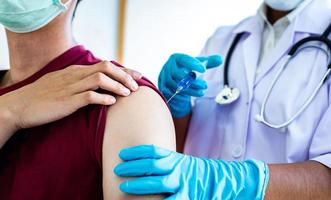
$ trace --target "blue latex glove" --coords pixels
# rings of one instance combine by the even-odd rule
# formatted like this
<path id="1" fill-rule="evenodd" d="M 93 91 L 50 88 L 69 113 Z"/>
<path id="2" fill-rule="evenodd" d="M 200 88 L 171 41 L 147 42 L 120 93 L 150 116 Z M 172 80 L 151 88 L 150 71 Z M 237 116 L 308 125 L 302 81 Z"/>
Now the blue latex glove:
<path id="1" fill-rule="evenodd" d="M 199 57 L 195 58 L 184 54 L 173 54 L 166 63 L 163 67 L 160 73 L 158 81 L 158 86 L 163 95 L 168 99 L 174 94 L 177 88 L 177 84 L 186 76 L 192 71 L 203 73 L 208 69 L 213 68 L 219 66 L 222 62 L 222 58 L 216 55 L 207 57 Z M 191 112 L 191 97 L 199 97 L 203 96 L 207 87 L 207 82 L 201 79 L 202 78 L 197 78 L 189 88 L 179 94 L 174 98 L 170 101 L 169 106 L 172 114 L 174 118 L 179 118 L 183 117 L 187 115 Z M 203 62 L 207 62 L 207 66 L 203 66 Z"/>
<path id="2" fill-rule="evenodd" d="M 122 150 L 119 155 L 125 162 L 117 166 L 114 171 L 118 176 L 127 177 L 140 177 L 125 182 L 120 185 L 121 191 L 135 195 L 162 194 L 169 194 L 168 200 L 175 200 L 173 199 L 184 200 L 188 199 L 197 200 L 208 200 L 243 199 L 248 200 L 259 199 L 263 199 L 268 181 L 269 173 L 267 165 L 261 161 L 251 160 L 240 162 L 228 162 L 221 160 L 215 160 L 198 158 L 181 154 L 150 145 L 143 145 Z"/>

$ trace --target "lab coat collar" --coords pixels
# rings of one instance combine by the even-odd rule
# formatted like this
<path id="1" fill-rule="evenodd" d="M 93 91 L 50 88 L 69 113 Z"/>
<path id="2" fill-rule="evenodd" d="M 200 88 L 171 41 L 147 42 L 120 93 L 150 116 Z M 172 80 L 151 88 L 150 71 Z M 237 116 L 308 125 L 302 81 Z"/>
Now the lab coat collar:
<path id="1" fill-rule="evenodd" d="M 296 19 L 296 24 L 295 31 L 297 32 L 313 34 L 318 34 L 318 35 L 322 34 L 327 27 L 331 21 L 331 1 L 329 0 L 313 0 L 301 13 L 299 18 Z"/>
<path id="2" fill-rule="evenodd" d="M 252 93 L 252 86 L 256 85 L 273 67 L 284 55 L 291 47 L 294 43 L 294 39 L 297 33 L 303 38 L 308 36 L 311 34 L 322 34 L 331 21 L 330 2 L 329 0 L 313 0 L 302 10 L 289 26 L 284 33 L 287 37 L 282 37 L 275 48 L 272 53 L 273 57 L 269 58 L 261 67 L 261 72 L 258 77 L 255 78 L 255 73 L 257 62 L 259 58 L 260 49 L 264 24 L 264 20 L 257 14 L 244 20 L 233 29 L 233 33 L 236 34 L 243 32 L 247 33 L 248 36 L 243 39 L 243 49 L 245 57 L 246 74 L 249 88 Z M 257 51 L 253 53 L 252 51 Z"/>
<path id="3" fill-rule="evenodd" d="M 249 34 L 255 33 L 257 29 L 261 32 L 264 24 L 263 19 L 262 19 L 257 15 L 254 16 L 252 16 L 242 21 L 234 28 L 232 32 L 235 34 L 239 34 L 240 33 L 245 32 Z"/>
<path id="4" fill-rule="evenodd" d="M 255 16 L 248 18 L 240 23 L 239 22 L 238 26 L 234 28 L 233 33 L 235 35 L 243 32 L 245 33 L 241 40 L 242 41 L 243 59 L 245 67 L 245 72 L 248 88 L 249 94 L 249 98 L 250 100 L 253 96 L 253 91 L 254 85 L 255 73 L 260 52 L 261 45 L 262 39 L 261 41 L 264 22 L 259 17 Z"/>
<path id="5" fill-rule="evenodd" d="M 272 57 L 270 57 L 263 63 L 261 63 L 261 73 L 255 79 L 255 86 L 272 70 L 275 65 L 290 49 L 297 40 L 305 38 L 311 35 L 321 35 L 328 26 L 331 21 L 331 14 L 330 1 L 326 0 L 313 0 L 308 4 L 294 20 L 285 31 L 283 35 L 276 46 L 271 53 Z"/>

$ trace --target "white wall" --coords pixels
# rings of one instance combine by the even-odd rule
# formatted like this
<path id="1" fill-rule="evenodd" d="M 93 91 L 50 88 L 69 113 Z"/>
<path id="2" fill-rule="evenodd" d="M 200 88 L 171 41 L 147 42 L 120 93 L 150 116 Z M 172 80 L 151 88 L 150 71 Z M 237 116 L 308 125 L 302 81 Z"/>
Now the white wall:
<path id="1" fill-rule="evenodd" d="M 114 59 L 116 55 L 117 39 L 117 32 L 118 0 L 83 0 L 79 6 L 77 12 L 76 18 L 74 21 L 74 34 L 77 40 L 81 44 L 83 44 L 97 56 L 103 59 Z"/>
<path id="2" fill-rule="evenodd" d="M 133 67 L 139 70 L 149 77 L 154 82 L 156 82 L 158 74 L 162 65 L 167 59 L 169 55 L 175 52 L 181 52 L 193 55 L 198 55 L 207 39 L 215 30 L 219 26 L 224 25 L 235 24 L 247 16 L 255 14 L 262 0 L 167 0 L 128 0 L 126 34 L 124 64 L 129 67 Z"/>
<path id="3" fill-rule="evenodd" d="M 0 24 L 0 70 L 4 69 L 8 69 L 9 66 L 8 53 L 6 38 L 5 32 L 3 27 Z"/>
<path id="4" fill-rule="evenodd" d="M 128 67 L 137 69 L 142 72 L 154 82 L 156 82 L 159 71 L 163 64 L 167 59 L 169 55 L 175 52 L 181 52 L 193 55 L 198 55 L 208 37 L 211 35 L 218 26 L 236 23 L 247 16 L 255 13 L 259 5 L 262 0 L 161 0 L 127 0 L 127 18 L 125 40 L 124 64 Z M 97 56 L 106 59 L 116 59 L 117 35 L 116 35 L 118 8 L 118 0 L 83 0 L 78 10 L 74 26 L 75 35 L 79 43 L 83 44 L 93 51 Z M 7 54 L 7 49 L 2 28 L 0 28 L 0 68 L 8 67 Z"/>

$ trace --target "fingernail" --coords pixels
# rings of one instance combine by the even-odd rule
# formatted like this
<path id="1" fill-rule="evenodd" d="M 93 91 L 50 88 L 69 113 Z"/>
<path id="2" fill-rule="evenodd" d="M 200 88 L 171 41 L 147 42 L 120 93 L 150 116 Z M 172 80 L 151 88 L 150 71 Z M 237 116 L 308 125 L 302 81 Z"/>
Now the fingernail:
<path id="1" fill-rule="evenodd" d="M 134 91 L 138 90 L 139 87 L 136 81 L 133 80 L 132 83 L 132 88 Z"/>
<path id="2" fill-rule="evenodd" d="M 113 171 L 117 176 L 120 176 L 120 173 L 119 166 L 116 166 Z"/>
<path id="3" fill-rule="evenodd" d="M 109 104 L 114 104 L 116 101 L 117 100 L 113 97 L 110 97 L 108 98 Z"/>
<path id="4" fill-rule="evenodd" d="M 134 71 L 133 74 L 134 79 L 138 80 L 142 78 L 142 74 L 136 71 Z"/>
<path id="5" fill-rule="evenodd" d="M 123 167 L 121 164 L 115 167 L 117 168 L 114 169 L 114 173 L 118 176 L 122 176 L 123 177 L 127 175 L 128 173 L 128 169 L 127 168 L 123 168 Z"/>
<path id="6" fill-rule="evenodd" d="M 202 85 L 202 89 L 204 89 L 204 90 L 208 88 L 207 84 L 202 84 L 201 87 Z"/>
<path id="7" fill-rule="evenodd" d="M 128 185 L 127 181 L 122 183 L 121 183 L 119 187 L 120 191 L 124 192 L 124 194 L 127 190 L 127 183 Z"/>
<path id="8" fill-rule="evenodd" d="M 131 93 L 129 89 L 125 88 L 124 89 L 123 87 L 122 92 L 125 96 L 131 95 L 129 94 Z"/>

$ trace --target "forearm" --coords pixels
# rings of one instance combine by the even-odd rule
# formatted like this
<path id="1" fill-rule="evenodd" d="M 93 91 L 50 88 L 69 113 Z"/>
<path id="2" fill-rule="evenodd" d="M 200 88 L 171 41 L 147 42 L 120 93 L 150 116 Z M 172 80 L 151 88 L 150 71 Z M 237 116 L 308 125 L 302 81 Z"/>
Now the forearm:
<path id="1" fill-rule="evenodd" d="M 176 134 L 176 140 L 177 152 L 183 152 L 186 138 L 189 127 L 189 124 L 191 119 L 191 115 L 189 115 L 187 116 L 182 118 L 174 119 L 175 128 Z"/>
<path id="2" fill-rule="evenodd" d="M 309 199 L 330 199 L 331 195 L 331 169 L 317 162 L 313 161 L 307 161 L 307 162 L 295 164 L 281 164 L 269 165 L 270 175 L 269 183 L 267 189 L 265 198 L 266 200 L 281 199 L 292 199 L 290 200 L 298 199 L 302 200 Z"/>

